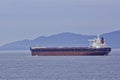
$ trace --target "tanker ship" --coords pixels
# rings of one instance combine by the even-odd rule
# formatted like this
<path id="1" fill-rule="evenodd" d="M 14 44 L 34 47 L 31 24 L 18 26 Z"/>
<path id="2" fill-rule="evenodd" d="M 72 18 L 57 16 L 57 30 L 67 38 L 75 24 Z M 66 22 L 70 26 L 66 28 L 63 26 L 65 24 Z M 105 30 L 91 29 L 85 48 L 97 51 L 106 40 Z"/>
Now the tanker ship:
<path id="1" fill-rule="evenodd" d="M 87 55 L 89 56 L 92 55 L 90 56 L 94 55 L 92 56 L 97 55 L 108 55 L 108 54 L 111 50 L 111 48 L 107 46 L 105 42 L 103 36 L 101 39 L 98 35 L 97 38 L 89 40 L 90 42 L 90 46 L 88 47 L 40 47 L 36 46 L 30 47 L 32 57 L 33 56 L 87 56 Z"/>

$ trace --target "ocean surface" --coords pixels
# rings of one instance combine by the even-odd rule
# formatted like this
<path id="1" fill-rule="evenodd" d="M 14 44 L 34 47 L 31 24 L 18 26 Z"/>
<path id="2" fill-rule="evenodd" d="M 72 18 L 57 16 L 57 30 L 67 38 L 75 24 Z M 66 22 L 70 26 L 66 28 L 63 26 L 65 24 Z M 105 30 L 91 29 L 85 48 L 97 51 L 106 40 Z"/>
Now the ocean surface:
<path id="1" fill-rule="evenodd" d="M 107 56 L 31 56 L 31 55 L 30 51 L 0 51 L 0 80 L 120 80 L 120 49 L 114 49 L 116 50 L 112 50 L 112 52 Z"/>

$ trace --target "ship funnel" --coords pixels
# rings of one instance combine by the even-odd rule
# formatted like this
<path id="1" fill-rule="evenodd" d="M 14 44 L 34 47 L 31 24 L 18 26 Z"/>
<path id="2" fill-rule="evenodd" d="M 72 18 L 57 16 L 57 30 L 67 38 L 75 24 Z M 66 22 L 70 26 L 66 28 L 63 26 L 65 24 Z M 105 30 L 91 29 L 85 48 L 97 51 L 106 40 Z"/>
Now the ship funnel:
<path id="1" fill-rule="evenodd" d="M 101 40 L 101 44 L 104 44 L 104 38 L 102 36 Z"/>

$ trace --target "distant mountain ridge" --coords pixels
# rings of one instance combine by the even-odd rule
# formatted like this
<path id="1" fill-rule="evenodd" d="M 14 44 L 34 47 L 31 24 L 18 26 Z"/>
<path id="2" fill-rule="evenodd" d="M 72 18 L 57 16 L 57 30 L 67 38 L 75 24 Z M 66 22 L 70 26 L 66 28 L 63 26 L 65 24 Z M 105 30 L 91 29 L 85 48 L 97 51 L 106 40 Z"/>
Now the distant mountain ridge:
<path id="1" fill-rule="evenodd" d="M 85 35 L 77 34 L 68 32 L 64 32 L 66 33 L 62 33 L 53 35 L 47 37 L 45 36 L 41 36 L 36 38 L 32 40 L 29 40 L 25 39 L 27 40 L 18 41 L 6 44 L 0 47 L 0 50 L 27 50 L 31 47 L 29 46 L 39 46 L 52 47 L 56 47 L 60 46 L 67 47 L 72 47 L 85 46 L 89 46 L 89 44 L 88 39 L 92 39 L 96 37 L 96 35 Z M 100 35 L 104 37 L 106 42 L 108 45 L 109 46 L 113 48 L 120 48 L 120 39 L 119 34 L 120 36 L 120 30 L 116 31 L 115 31 L 107 33 Z"/>

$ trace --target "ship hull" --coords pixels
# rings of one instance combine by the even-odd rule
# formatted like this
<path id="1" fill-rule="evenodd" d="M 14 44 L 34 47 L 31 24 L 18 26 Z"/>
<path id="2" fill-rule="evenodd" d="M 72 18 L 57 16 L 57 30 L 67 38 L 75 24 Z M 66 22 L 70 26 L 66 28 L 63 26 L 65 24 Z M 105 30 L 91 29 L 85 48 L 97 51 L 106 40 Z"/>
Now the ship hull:
<path id="1" fill-rule="evenodd" d="M 73 48 L 32 48 L 31 46 L 30 51 L 31 49 L 31 55 L 34 56 L 88 56 L 86 55 L 90 56 L 91 54 L 91 56 L 98 55 L 102 55 L 100 56 L 104 55 L 108 55 L 108 54 L 111 50 L 111 48 L 83 48 L 79 47 L 75 48 L 77 47 Z"/>

